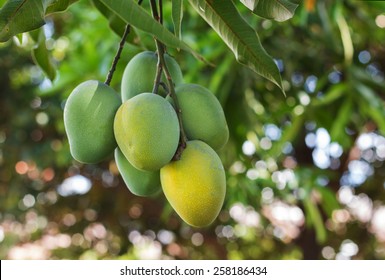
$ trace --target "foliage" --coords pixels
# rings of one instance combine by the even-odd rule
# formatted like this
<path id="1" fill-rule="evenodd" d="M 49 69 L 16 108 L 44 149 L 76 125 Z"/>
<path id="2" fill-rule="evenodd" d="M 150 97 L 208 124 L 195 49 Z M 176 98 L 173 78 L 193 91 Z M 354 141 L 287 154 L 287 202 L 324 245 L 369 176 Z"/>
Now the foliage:
<path id="1" fill-rule="evenodd" d="M 119 8 L 118 1 L 69 1 L 11 1 L 1 1 L 0 20 L 0 70 L 1 93 L 0 104 L 0 258 L 107 259 L 123 258 L 232 259 L 332 259 L 336 258 L 385 259 L 385 212 L 384 163 L 385 157 L 384 66 L 384 18 L 385 4 L 381 2 L 341 0 L 337 1 L 229 1 L 221 7 L 216 0 L 185 2 L 182 9 L 181 1 L 164 2 L 164 25 L 159 25 L 148 15 L 145 29 L 136 27 L 137 16 Z M 153 34 L 168 46 L 168 51 L 180 64 L 186 81 L 204 85 L 214 92 L 224 108 L 230 130 L 230 142 L 219 152 L 227 173 L 227 191 L 224 206 L 217 220 L 207 229 L 197 230 L 181 222 L 162 196 L 155 198 L 142 198 L 131 195 L 124 185 L 112 157 L 98 165 L 83 165 L 71 159 L 67 140 L 64 133 L 62 114 L 63 103 L 75 86 L 88 79 L 104 80 L 127 21 L 134 27 L 129 36 L 111 86 L 118 91 L 124 67 L 133 56 L 144 49 L 154 50 Z M 270 54 L 261 60 L 269 65 L 274 61 L 280 74 L 263 79 L 236 61 L 248 63 L 259 74 L 273 75 L 274 69 L 261 65 L 259 59 L 265 49 Z M 143 13 L 149 10 L 147 0 L 140 7 L 131 1 L 121 1 Z M 279 2 L 293 8 L 269 16 Z M 35 16 L 36 11 L 20 4 L 37 5 L 39 14 Z M 201 56 L 215 66 L 196 59 L 192 54 Z M 43 29 L 21 34 L 44 24 Z M 36 48 L 40 50 L 32 57 L 29 52 Z M 286 97 L 280 94 L 279 85 L 286 93 Z M 235 12 L 228 17 L 222 17 L 229 11 Z M 207 5 L 203 12 L 198 5 Z M 281 23 L 270 18 L 287 20 Z M 293 3 L 299 5 L 295 12 Z M 34 66 L 34 59 L 41 68 Z"/>

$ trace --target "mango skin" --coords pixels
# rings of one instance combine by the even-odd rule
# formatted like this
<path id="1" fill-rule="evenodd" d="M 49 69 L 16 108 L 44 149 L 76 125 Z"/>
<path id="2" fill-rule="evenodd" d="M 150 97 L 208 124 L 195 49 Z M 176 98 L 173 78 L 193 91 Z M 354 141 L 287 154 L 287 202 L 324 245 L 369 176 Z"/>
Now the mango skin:
<path id="1" fill-rule="evenodd" d="M 205 227 L 211 224 L 217 217 L 220 211 L 224 201 L 226 190 L 226 181 L 224 168 L 219 157 L 213 149 L 204 142 L 197 140 L 187 141 L 187 146 L 178 161 L 173 161 L 162 168 L 160 172 L 162 188 L 165 195 L 170 204 L 182 219 L 188 224 L 194 227 Z"/>
<path id="2" fill-rule="evenodd" d="M 227 142 L 229 138 L 229 131 L 224 112 L 218 100 L 213 93 L 204 87 L 196 84 L 183 84 L 176 87 L 176 93 L 179 105 L 182 112 L 182 120 L 184 129 L 188 139 L 191 140 L 202 140 L 218 152 Z M 173 103 L 169 97 L 166 98 Z"/>
<path id="3" fill-rule="evenodd" d="M 121 104 L 118 94 L 113 89 L 101 82 L 93 80 L 89 80 L 82 83 L 74 89 L 67 100 L 64 109 L 64 123 L 70 147 L 70 151 L 73 158 L 80 162 L 88 164 L 94 164 L 103 160 L 107 157 L 112 154 L 117 145 L 114 136 L 113 127 L 114 117 L 116 112 Z"/>
<path id="4" fill-rule="evenodd" d="M 151 51 L 145 51 L 136 55 L 130 60 L 125 69 L 122 77 L 121 92 L 122 102 L 123 102 L 141 93 L 148 92 L 152 92 L 154 84 L 157 68 L 158 57 L 156 53 Z M 173 84 L 177 85 L 183 83 L 183 75 L 179 66 L 175 60 L 170 56 L 166 54 L 165 57 L 166 64 L 173 80 Z M 166 93 L 161 85 L 158 93 L 165 97 Z M 167 85 L 167 80 L 163 73 L 162 76 L 161 81 Z"/>
<path id="5" fill-rule="evenodd" d="M 114 154 L 116 163 L 119 171 L 129 191 L 135 195 L 144 197 L 148 197 L 153 196 L 161 192 L 160 175 L 160 171 L 152 172 L 139 170 L 132 166 L 122 153 L 119 148 L 116 148 Z"/>
<path id="6" fill-rule="evenodd" d="M 124 102 L 117 111 L 114 122 L 114 132 L 119 147 L 126 158 L 137 169 L 148 171 L 156 171 L 165 165 L 170 162 L 175 153 L 178 146 L 180 133 L 178 119 L 174 108 L 161 96 L 151 93 L 142 93 Z"/>

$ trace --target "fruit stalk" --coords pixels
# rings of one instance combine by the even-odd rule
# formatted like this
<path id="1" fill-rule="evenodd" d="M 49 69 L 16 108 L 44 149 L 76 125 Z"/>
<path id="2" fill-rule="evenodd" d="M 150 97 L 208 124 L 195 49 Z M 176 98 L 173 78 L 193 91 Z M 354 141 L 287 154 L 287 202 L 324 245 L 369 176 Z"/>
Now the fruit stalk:
<path id="1" fill-rule="evenodd" d="M 160 86 L 161 81 L 161 77 L 163 68 L 162 65 L 161 60 L 158 54 L 158 58 L 157 69 L 156 74 L 154 82 L 154 86 L 152 92 L 156 94 L 158 94 L 159 84 Z"/>
<path id="2" fill-rule="evenodd" d="M 158 89 L 161 82 L 161 77 L 163 70 L 162 64 L 159 54 L 158 56 L 158 60 L 156 76 L 155 77 L 153 90 L 152 92 L 156 94 L 158 93 Z M 159 1 L 160 13 L 159 15 L 156 7 L 156 3 L 155 0 L 151 0 L 151 2 L 152 14 L 155 20 L 162 24 L 163 24 L 162 2 L 161 0 Z M 166 91 L 168 91 L 167 88 Z"/>
<path id="3" fill-rule="evenodd" d="M 182 118 L 182 111 L 180 108 L 177 96 L 176 95 L 174 86 L 171 75 L 169 71 L 164 57 L 165 53 L 165 48 L 164 44 L 155 38 L 154 38 L 156 45 L 158 56 L 159 61 L 158 66 L 158 71 L 160 66 L 161 67 L 165 76 L 166 76 L 168 89 L 170 95 L 173 100 L 178 119 L 180 131 L 180 138 L 178 148 L 172 160 L 179 160 L 183 151 L 186 147 L 187 138 L 183 127 Z M 155 0 L 150 0 L 153 18 L 161 22 L 162 22 L 162 18 L 159 16 Z M 159 0 L 160 8 L 163 1 Z"/>
<path id="4" fill-rule="evenodd" d="M 115 56 L 112 64 L 105 81 L 104 83 L 109 86 L 112 79 L 114 73 L 116 69 L 116 66 L 121 56 L 121 55 L 126 39 L 130 32 L 131 28 L 130 24 L 127 24 L 125 28 L 125 30 L 122 36 L 117 52 Z M 143 1 L 144 0 L 139 0 L 137 5 L 141 5 L 141 4 Z"/>
<path id="5" fill-rule="evenodd" d="M 115 56 L 111 67 L 108 73 L 105 83 L 106 85 L 110 85 L 113 75 L 116 69 L 116 66 L 119 60 L 127 37 L 130 32 L 131 27 L 130 24 L 127 24 L 123 35 L 119 44 L 119 47 L 117 52 Z"/>

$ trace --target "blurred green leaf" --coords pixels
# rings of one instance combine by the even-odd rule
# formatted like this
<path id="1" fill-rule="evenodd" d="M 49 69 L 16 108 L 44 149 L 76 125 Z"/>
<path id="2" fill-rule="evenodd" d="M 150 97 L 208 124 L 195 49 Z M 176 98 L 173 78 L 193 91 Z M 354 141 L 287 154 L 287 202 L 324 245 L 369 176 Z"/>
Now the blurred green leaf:
<path id="1" fill-rule="evenodd" d="M 172 0 L 172 19 L 174 26 L 174 30 L 175 36 L 181 39 L 181 24 L 183 16 L 183 0 Z"/>
<path id="2" fill-rule="evenodd" d="M 269 19 L 273 19 L 277 21 L 284 21 L 289 19 L 293 17 L 295 11 L 298 5 L 291 2 L 287 0 L 240 0 L 243 4 L 256 14 L 262 17 Z"/>
<path id="3" fill-rule="evenodd" d="M 262 46 L 257 34 L 241 16 L 232 2 L 230 1 L 208 0 L 210 1 L 200 0 L 189 0 L 190 3 L 195 9 L 218 34 L 233 52 L 237 60 L 241 63 L 247 66 L 255 72 L 271 81 L 275 84 L 283 91 L 281 77 L 278 68 L 271 56 L 270 57 Z"/>
<path id="4" fill-rule="evenodd" d="M 320 205 L 327 215 L 328 217 L 332 217 L 332 215 L 333 211 L 341 208 L 341 206 L 337 199 L 336 195 L 337 194 L 330 189 L 331 188 L 325 187 L 318 187 L 317 190 L 321 195 L 322 197 L 322 201 Z"/>
<path id="5" fill-rule="evenodd" d="M 384 84 L 382 80 L 373 79 L 366 69 L 364 68 L 358 67 L 355 65 L 353 65 L 349 67 L 349 73 L 351 73 L 353 79 L 358 80 L 362 83 L 373 88 L 373 87 L 377 87 L 383 90 L 384 88 L 385 90 L 385 82 Z"/>
<path id="6" fill-rule="evenodd" d="M 334 102 L 340 98 L 346 93 L 348 86 L 346 83 L 341 83 L 331 86 L 329 89 L 322 97 L 315 99 L 312 100 L 311 105 L 312 107 L 327 105 L 333 102 Z"/>
<path id="7" fill-rule="evenodd" d="M 284 128 L 282 133 L 282 137 L 275 143 L 273 145 L 269 153 L 272 157 L 277 157 L 281 155 L 282 154 L 282 150 L 285 144 L 293 141 L 303 127 L 303 123 L 305 122 L 305 114 L 297 115 L 293 113 L 291 123 Z"/>
<path id="8" fill-rule="evenodd" d="M 326 229 L 320 212 L 318 207 L 313 202 L 310 197 L 310 195 L 303 200 L 305 210 L 306 218 L 307 225 L 313 225 L 316 233 L 316 238 L 318 242 L 322 244 L 326 241 L 327 235 Z"/>
<path id="9" fill-rule="evenodd" d="M 344 50 L 345 62 L 348 65 L 350 65 L 352 61 L 354 53 L 354 48 L 352 38 L 350 33 L 349 26 L 345 18 L 342 13 L 343 12 L 339 12 L 336 16 L 336 20 L 341 34 L 341 38 L 342 44 Z M 340 11 L 339 8 L 338 11 Z"/>
<path id="10" fill-rule="evenodd" d="M 228 74 L 228 70 L 232 68 L 236 62 L 232 56 L 227 56 L 215 69 L 215 71 L 211 77 L 210 82 L 209 89 L 215 94 L 222 105 L 224 105 L 230 93 L 230 87 L 236 77 Z"/>
<path id="11" fill-rule="evenodd" d="M 56 75 L 56 68 L 51 59 L 49 51 L 47 50 L 46 43 L 46 38 L 44 34 L 44 30 L 40 30 L 38 40 L 36 46 L 32 50 L 32 56 L 35 63 L 41 68 L 48 78 L 52 81 L 55 79 Z"/>
<path id="12" fill-rule="evenodd" d="M 354 84 L 357 91 L 358 91 L 360 95 L 363 100 L 362 106 L 366 106 L 366 114 L 372 118 L 375 121 L 379 128 L 382 134 L 385 134 L 385 105 L 383 100 L 369 87 L 361 83 L 358 82 Z"/>
<path id="13" fill-rule="evenodd" d="M 345 131 L 345 129 L 350 121 L 352 116 L 353 110 L 353 102 L 351 98 L 347 98 L 342 104 L 340 108 L 336 117 L 335 118 L 330 130 L 330 134 L 332 141 L 335 141 L 342 144 L 346 143 L 348 136 Z"/>

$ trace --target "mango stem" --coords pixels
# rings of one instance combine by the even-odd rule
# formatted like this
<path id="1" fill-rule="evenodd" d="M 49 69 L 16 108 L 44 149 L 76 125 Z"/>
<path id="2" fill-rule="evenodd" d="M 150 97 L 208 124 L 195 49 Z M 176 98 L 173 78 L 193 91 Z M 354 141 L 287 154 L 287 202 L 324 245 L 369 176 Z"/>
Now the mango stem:
<path id="1" fill-rule="evenodd" d="M 159 39 L 154 38 L 156 45 L 158 56 L 158 72 L 160 68 L 166 77 L 167 80 L 168 92 L 174 103 L 174 107 L 177 114 L 180 131 L 180 135 L 179 144 L 175 154 L 172 160 L 179 160 L 181 156 L 183 151 L 186 147 L 187 138 L 184 129 L 182 119 L 182 111 L 179 105 L 178 99 L 176 95 L 173 81 L 171 75 L 169 71 L 164 57 L 165 53 L 165 47 L 163 43 L 158 40 Z M 162 23 L 163 19 L 159 16 L 155 0 L 150 0 L 153 18 Z M 156 79 L 158 86 L 154 84 L 154 91 L 159 86 L 160 80 L 161 75 L 157 73 Z M 161 6 L 161 1 L 159 1 L 159 2 Z"/>

